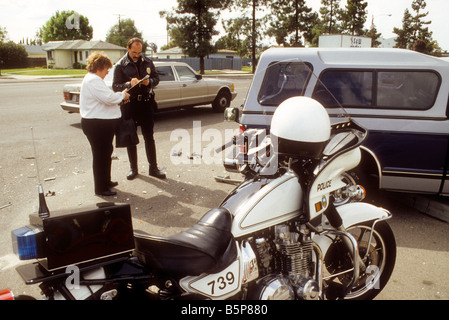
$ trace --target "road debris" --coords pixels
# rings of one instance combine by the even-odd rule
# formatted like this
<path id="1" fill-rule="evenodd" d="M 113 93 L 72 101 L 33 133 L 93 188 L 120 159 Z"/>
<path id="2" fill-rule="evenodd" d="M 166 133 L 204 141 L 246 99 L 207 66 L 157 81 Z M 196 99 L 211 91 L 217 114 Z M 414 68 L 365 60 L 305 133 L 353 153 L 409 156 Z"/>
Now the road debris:
<path id="1" fill-rule="evenodd" d="M 13 203 L 9 202 L 5 204 L 1 206 L 0 205 L 0 209 L 1 209 L 11 206 L 12 204 Z"/>

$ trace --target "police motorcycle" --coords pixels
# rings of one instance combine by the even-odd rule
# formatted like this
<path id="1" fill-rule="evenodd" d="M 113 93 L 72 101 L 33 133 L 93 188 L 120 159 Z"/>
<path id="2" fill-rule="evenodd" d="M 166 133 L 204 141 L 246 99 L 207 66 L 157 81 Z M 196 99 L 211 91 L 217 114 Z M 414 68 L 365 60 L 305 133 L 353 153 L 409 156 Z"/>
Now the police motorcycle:
<path id="1" fill-rule="evenodd" d="M 345 173 L 358 165 L 361 156 L 360 147 L 368 132 L 350 119 L 331 124 L 328 113 L 320 103 L 308 97 L 296 96 L 287 99 L 278 106 L 271 121 L 271 131 L 255 149 L 246 153 L 255 155 L 256 164 L 245 178 L 222 202 L 218 207 L 210 210 L 193 227 L 169 237 L 156 236 L 132 229 L 130 205 L 105 203 L 77 211 L 49 213 L 42 194 L 39 213 L 32 215 L 28 226 L 12 231 L 14 252 L 23 260 L 36 259 L 33 263 L 21 265 L 16 269 L 27 284 L 38 284 L 45 298 L 51 300 L 175 299 L 246 300 L 292 300 L 371 299 L 378 295 L 388 282 L 395 264 L 396 250 L 395 238 L 387 220 L 392 217 L 388 210 L 359 201 L 339 201 L 342 190 L 346 188 Z"/>

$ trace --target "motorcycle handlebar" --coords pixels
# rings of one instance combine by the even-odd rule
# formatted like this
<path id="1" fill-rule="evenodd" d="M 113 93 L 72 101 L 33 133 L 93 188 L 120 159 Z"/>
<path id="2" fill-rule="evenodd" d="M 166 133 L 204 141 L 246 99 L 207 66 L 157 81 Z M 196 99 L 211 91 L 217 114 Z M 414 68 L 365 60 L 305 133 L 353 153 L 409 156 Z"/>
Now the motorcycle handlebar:
<path id="1" fill-rule="evenodd" d="M 215 153 L 219 153 L 223 151 L 234 144 L 235 144 L 236 138 L 235 140 L 235 135 L 232 140 L 226 143 L 220 147 L 216 149 L 215 148 Z"/>

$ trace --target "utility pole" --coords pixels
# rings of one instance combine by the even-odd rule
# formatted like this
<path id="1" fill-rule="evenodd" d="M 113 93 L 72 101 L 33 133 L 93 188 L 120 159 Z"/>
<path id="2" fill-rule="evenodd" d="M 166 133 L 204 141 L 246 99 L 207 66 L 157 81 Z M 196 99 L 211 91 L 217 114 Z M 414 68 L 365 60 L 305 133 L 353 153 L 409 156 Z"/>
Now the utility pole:
<path id="1" fill-rule="evenodd" d="M 121 16 L 125 16 L 124 15 L 118 14 L 113 14 L 117 16 L 118 16 L 118 20 L 119 32 L 121 32 L 121 18 L 120 20 Z"/>

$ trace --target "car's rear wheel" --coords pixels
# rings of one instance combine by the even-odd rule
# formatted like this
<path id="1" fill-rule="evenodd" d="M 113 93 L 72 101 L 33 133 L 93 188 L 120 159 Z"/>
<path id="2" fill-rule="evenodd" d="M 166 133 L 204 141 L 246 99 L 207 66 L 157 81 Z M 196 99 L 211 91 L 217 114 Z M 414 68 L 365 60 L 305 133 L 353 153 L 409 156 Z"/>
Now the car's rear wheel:
<path id="1" fill-rule="evenodd" d="M 226 108 L 230 106 L 231 100 L 231 93 L 225 90 L 220 90 L 212 104 L 212 108 L 214 112 L 223 112 Z"/>

